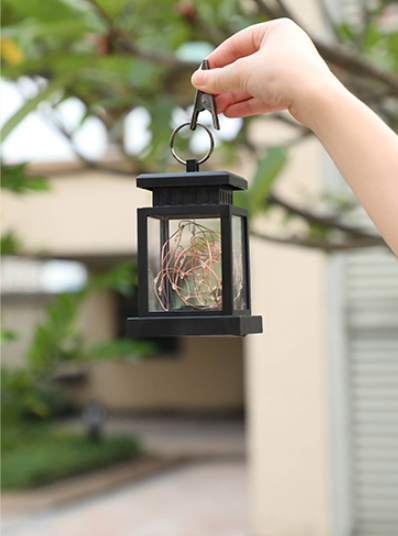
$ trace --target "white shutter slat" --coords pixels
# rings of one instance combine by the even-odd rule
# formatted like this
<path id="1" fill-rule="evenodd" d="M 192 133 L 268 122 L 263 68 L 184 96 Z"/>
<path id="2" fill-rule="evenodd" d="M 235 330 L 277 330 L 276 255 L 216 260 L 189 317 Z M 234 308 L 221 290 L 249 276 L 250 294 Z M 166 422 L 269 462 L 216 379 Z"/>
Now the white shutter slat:
<path id="1" fill-rule="evenodd" d="M 398 262 L 389 252 L 377 249 L 372 251 L 366 250 L 350 255 L 347 260 L 346 288 L 347 302 L 346 314 L 347 332 L 348 387 L 350 403 L 349 414 L 351 425 L 351 486 L 354 527 L 352 532 L 357 536 L 398 536 Z"/>
<path id="2" fill-rule="evenodd" d="M 380 376 L 389 375 L 393 375 L 398 377 L 398 363 L 392 354 L 390 360 L 386 360 L 378 359 L 375 355 L 375 361 L 371 362 L 363 362 L 363 355 L 361 361 L 358 365 L 354 362 L 351 366 L 352 373 L 357 376 L 361 378 L 375 377 Z"/>

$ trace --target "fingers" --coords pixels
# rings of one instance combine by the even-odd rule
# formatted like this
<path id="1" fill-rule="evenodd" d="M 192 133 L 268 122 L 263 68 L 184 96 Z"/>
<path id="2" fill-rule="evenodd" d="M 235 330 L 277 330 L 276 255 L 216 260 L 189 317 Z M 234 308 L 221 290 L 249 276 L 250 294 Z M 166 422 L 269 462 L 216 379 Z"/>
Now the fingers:
<path id="1" fill-rule="evenodd" d="M 238 90 L 232 92 L 219 94 L 216 98 L 216 105 L 217 113 L 223 113 L 226 108 L 232 104 L 243 101 L 248 100 L 252 98 L 251 94 L 243 90 Z"/>
<path id="2" fill-rule="evenodd" d="M 286 106 L 276 106 L 265 103 L 261 100 L 255 99 L 250 94 L 243 90 L 233 91 L 234 92 L 220 94 L 216 98 L 216 105 L 217 113 L 224 113 L 225 116 L 230 117 L 243 117 L 258 114 L 284 110 Z"/>
<path id="3" fill-rule="evenodd" d="M 245 80 L 240 70 L 244 64 L 242 59 L 253 54 L 259 50 L 263 38 L 266 30 L 266 23 L 261 23 L 247 28 L 229 38 L 207 57 L 209 64 L 210 70 L 197 70 L 193 75 L 191 81 L 195 88 L 211 93 L 221 93 L 233 90 L 243 89 L 241 82 Z"/>
<path id="4" fill-rule="evenodd" d="M 246 61 L 245 59 L 240 59 L 231 64 L 221 68 L 217 68 L 209 70 L 197 70 L 192 76 L 191 81 L 194 87 L 207 93 L 215 94 L 226 93 L 237 90 L 244 89 L 245 82 L 248 77 L 245 73 Z"/>
<path id="5" fill-rule="evenodd" d="M 223 112 L 225 116 L 230 118 L 237 117 L 245 117 L 260 114 L 274 112 L 283 110 L 287 107 L 281 106 L 275 106 L 267 104 L 257 99 L 251 98 L 251 99 L 236 103 L 232 104 L 225 108 Z"/>
<path id="6" fill-rule="evenodd" d="M 208 57 L 209 66 L 211 69 L 223 67 L 232 63 L 240 58 L 248 56 L 256 52 L 260 47 L 265 31 L 265 23 L 260 23 L 246 28 L 232 36 L 225 41 L 212 52 Z"/>

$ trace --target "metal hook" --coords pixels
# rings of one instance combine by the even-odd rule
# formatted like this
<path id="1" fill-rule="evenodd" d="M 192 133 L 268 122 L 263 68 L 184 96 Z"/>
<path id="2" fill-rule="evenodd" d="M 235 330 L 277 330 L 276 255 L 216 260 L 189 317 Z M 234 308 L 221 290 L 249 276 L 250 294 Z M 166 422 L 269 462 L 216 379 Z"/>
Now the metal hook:
<path id="1" fill-rule="evenodd" d="M 220 130 L 220 128 L 217 114 L 214 96 L 210 94 L 205 93 L 197 89 L 196 93 L 193 111 L 190 124 L 190 129 L 195 131 L 197 123 L 198 116 L 201 111 L 208 110 L 212 116 L 213 126 L 216 130 Z M 208 70 L 209 68 L 207 59 L 204 59 L 201 64 L 200 68 L 204 70 Z"/>

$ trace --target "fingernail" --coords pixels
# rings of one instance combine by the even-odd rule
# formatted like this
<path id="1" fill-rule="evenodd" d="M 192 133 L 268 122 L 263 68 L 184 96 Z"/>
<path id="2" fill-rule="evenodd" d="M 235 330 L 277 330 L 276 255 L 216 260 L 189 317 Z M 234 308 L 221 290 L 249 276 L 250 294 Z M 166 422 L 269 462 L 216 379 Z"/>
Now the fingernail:
<path id="1" fill-rule="evenodd" d="M 198 85 L 202 86 L 206 84 L 207 74 L 207 72 L 200 69 L 194 73 L 192 77 L 192 81 L 194 85 Z"/>

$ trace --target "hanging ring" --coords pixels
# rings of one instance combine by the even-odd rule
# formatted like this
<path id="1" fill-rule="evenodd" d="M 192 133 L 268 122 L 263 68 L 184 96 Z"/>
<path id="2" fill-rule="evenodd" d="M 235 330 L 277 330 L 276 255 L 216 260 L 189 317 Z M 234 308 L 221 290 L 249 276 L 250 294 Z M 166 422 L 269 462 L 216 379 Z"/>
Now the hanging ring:
<path id="1" fill-rule="evenodd" d="M 171 136 L 170 141 L 170 146 L 173 157 L 181 164 L 186 165 L 187 162 L 185 161 L 176 154 L 174 147 L 174 140 L 176 135 L 182 128 L 186 126 L 190 126 L 191 122 L 186 122 L 175 128 Z M 210 140 L 210 147 L 207 154 L 200 160 L 198 162 L 198 166 L 208 160 L 212 153 L 214 149 L 214 138 L 212 133 L 208 127 L 200 123 L 196 123 L 196 125 L 201 127 L 206 130 L 209 136 Z"/>

